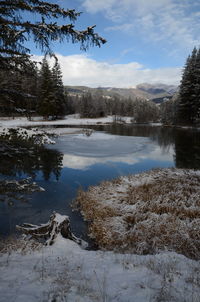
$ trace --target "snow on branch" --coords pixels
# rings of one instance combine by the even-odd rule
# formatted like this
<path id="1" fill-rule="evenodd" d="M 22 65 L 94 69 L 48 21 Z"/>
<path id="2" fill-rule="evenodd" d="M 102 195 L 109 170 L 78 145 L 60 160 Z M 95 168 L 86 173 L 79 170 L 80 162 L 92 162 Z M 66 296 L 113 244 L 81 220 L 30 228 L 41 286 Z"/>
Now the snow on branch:
<path id="1" fill-rule="evenodd" d="M 24 141 L 28 141 L 33 142 L 33 143 L 38 145 L 49 144 L 55 144 L 55 141 L 51 140 L 49 136 L 53 136 L 53 134 L 46 134 L 44 131 L 36 129 L 32 129 L 14 128 L 1 128 L 0 131 L 0 137 L 3 138 L 11 140 L 16 139 Z"/>

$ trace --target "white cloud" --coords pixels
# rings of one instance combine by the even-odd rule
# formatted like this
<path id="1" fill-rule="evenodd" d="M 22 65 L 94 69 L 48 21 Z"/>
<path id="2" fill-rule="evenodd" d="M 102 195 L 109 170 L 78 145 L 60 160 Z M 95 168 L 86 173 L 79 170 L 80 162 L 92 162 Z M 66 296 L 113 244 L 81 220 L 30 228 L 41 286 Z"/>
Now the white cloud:
<path id="1" fill-rule="evenodd" d="M 94 60 L 90 58 L 86 55 L 77 55 L 65 56 L 57 54 L 58 59 L 62 69 L 63 77 L 63 81 L 65 85 L 80 85 L 94 87 L 102 86 L 103 87 L 133 87 L 136 85 L 144 82 L 153 83 L 178 84 L 180 80 L 181 76 L 181 68 L 168 68 L 152 69 L 148 69 L 136 62 L 132 62 L 125 64 L 110 64 L 106 62 L 99 62 Z M 42 58 L 37 57 L 38 60 Z"/>
<path id="2" fill-rule="evenodd" d="M 134 25 L 130 23 L 125 23 L 123 24 L 111 26 L 106 28 L 105 31 L 119 31 L 126 32 L 130 32 L 134 29 Z"/>
<path id="3" fill-rule="evenodd" d="M 194 3 L 196 1 L 162 0 L 103 0 L 99 1 L 93 0 L 83 0 L 83 6 L 88 12 L 93 13 L 102 12 L 109 20 L 114 22 L 114 26 L 109 26 L 106 30 L 121 30 L 133 35 L 138 35 L 146 41 L 156 42 L 155 43 L 163 41 L 170 47 L 184 49 L 185 47 L 188 52 L 195 46 L 199 44 L 198 40 L 200 27 L 199 24 L 199 15 L 198 8 L 200 11 L 200 4 Z"/>
<path id="4" fill-rule="evenodd" d="M 63 167 L 65 167 L 73 169 L 84 170 L 88 169 L 93 165 L 97 164 L 101 164 L 112 165 L 112 163 L 120 162 L 131 165 L 138 163 L 141 159 L 139 158 L 133 158 L 133 154 L 129 154 L 122 157 L 88 157 L 72 155 L 68 154 L 64 154 L 63 159 L 63 163 L 62 161 Z"/>
<path id="5" fill-rule="evenodd" d="M 131 165 L 133 165 L 142 162 L 142 161 L 147 159 L 159 161 L 169 161 L 173 162 L 173 156 L 174 152 L 173 148 L 170 148 L 169 152 L 166 154 L 162 154 L 160 148 L 158 147 L 146 149 L 145 150 L 146 153 L 141 155 L 141 153 L 134 153 L 128 154 L 121 156 L 99 157 L 89 157 L 79 156 L 71 154 L 64 154 L 62 163 L 64 167 L 81 170 L 85 170 L 89 169 L 92 165 L 99 164 L 109 165 L 113 167 L 115 169 L 117 169 L 117 165 L 114 164 L 120 162 L 124 164 Z"/>
<path id="6" fill-rule="evenodd" d="M 84 2 L 83 0 L 83 5 L 86 9 L 88 11 L 92 13 L 96 13 L 97 12 L 102 11 L 106 10 L 105 11 L 109 9 L 109 10 L 111 9 L 114 4 L 115 6 L 116 0 L 97 1 L 95 0 L 85 0 Z"/>

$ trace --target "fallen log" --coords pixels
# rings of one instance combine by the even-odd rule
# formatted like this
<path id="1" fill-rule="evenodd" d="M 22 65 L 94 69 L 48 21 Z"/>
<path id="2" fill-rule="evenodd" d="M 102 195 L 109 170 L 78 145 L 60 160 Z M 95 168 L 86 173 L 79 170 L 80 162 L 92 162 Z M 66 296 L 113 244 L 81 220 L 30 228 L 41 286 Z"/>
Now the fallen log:
<path id="1" fill-rule="evenodd" d="M 64 215 L 60 215 L 59 213 L 53 212 L 53 213 L 50 217 L 50 219 L 46 224 L 36 225 L 31 224 L 27 223 L 22 224 L 21 226 L 17 225 L 16 226 L 17 229 L 27 235 L 29 235 L 33 238 L 37 239 L 41 239 L 45 240 L 45 245 L 52 245 L 59 233 L 60 234 L 64 237 L 64 238 L 72 240 L 78 244 L 83 246 L 85 243 L 84 241 L 78 238 L 73 234 L 71 230 L 69 217 Z"/>

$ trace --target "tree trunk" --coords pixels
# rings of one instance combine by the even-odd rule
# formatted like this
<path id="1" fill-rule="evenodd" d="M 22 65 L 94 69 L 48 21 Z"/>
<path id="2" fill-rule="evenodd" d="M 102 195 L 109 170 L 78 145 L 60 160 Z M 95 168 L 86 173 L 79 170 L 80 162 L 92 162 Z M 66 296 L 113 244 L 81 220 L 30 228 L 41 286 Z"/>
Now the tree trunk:
<path id="1" fill-rule="evenodd" d="M 83 245 L 83 241 L 75 236 L 71 231 L 69 216 L 61 215 L 55 212 L 52 212 L 54 213 L 50 216 L 50 220 L 45 224 L 42 224 L 38 226 L 36 225 L 25 223 L 20 226 L 17 225 L 16 228 L 24 233 L 28 235 L 32 235 L 30 236 L 37 239 L 44 239 L 46 245 L 52 245 L 54 242 L 58 234 L 61 234 L 63 237 L 74 241 L 80 245 Z"/>

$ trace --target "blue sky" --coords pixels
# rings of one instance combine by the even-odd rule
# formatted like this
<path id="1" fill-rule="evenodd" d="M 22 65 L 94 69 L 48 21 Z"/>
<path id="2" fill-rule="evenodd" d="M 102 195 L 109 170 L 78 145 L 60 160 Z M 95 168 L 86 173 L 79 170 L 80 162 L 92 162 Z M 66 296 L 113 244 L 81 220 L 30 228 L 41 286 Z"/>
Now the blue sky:
<path id="1" fill-rule="evenodd" d="M 84 85 L 93 87 L 104 86 L 127 87 L 134 87 L 138 84 L 143 82 L 154 83 L 179 84 L 181 74 L 186 58 L 191 52 L 194 46 L 199 46 L 200 18 L 200 0 L 72 0 L 51 1 L 56 2 L 61 6 L 67 8 L 74 8 L 83 13 L 77 22 L 77 28 L 82 29 L 88 26 L 96 24 L 96 31 L 107 40 L 107 43 L 100 48 L 94 47 L 85 52 L 80 51 L 79 45 L 74 45 L 70 43 L 56 44 L 53 48 L 57 54 L 62 68 L 64 84 L 69 85 Z M 38 51 L 33 48 L 33 53 L 39 55 Z"/>

